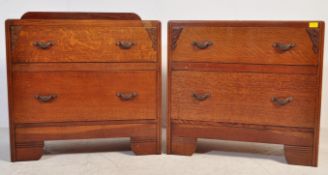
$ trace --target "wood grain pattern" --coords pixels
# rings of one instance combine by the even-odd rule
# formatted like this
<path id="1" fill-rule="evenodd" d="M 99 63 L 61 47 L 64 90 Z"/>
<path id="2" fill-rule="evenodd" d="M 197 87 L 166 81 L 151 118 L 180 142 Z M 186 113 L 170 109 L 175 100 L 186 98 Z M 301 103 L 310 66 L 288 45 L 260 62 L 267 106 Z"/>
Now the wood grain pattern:
<path id="1" fill-rule="evenodd" d="M 191 121 L 179 120 L 172 120 L 171 127 L 172 125 L 172 133 L 173 137 L 176 136 L 186 137 L 201 138 L 216 139 L 229 140 L 242 141 L 255 142 L 270 143 L 281 144 L 305 146 L 313 146 L 313 129 L 308 129 L 288 127 L 284 127 L 270 126 L 232 123 L 214 122 Z"/>
<path id="2" fill-rule="evenodd" d="M 158 154 L 162 153 L 157 149 L 157 142 L 158 142 L 156 137 L 132 137 L 130 143 L 131 141 L 131 148 L 133 152 L 137 155 L 142 155 L 153 154 L 157 153 Z"/>
<path id="3" fill-rule="evenodd" d="M 167 31 L 168 31 L 167 38 L 167 80 L 167 87 L 166 85 L 167 91 L 167 97 L 166 95 L 167 107 L 166 126 L 166 153 L 168 154 L 172 154 L 172 135 L 171 128 L 172 130 L 171 123 L 171 111 L 172 113 L 171 106 L 171 93 L 172 87 L 171 89 L 172 83 L 172 71 L 173 73 L 172 64 L 172 52 L 171 47 L 173 43 L 172 41 L 173 33 L 172 26 L 171 22 L 168 22 L 168 26 Z"/>
<path id="4" fill-rule="evenodd" d="M 240 21 L 232 20 L 170 20 L 169 23 L 169 27 L 290 27 L 305 28 L 309 27 L 309 22 L 312 22 L 310 21 L 301 20 L 295 21 L 274 21 L 254 20 L 256 21 L 248 20 L 238 20 Z M 324 21 L 311 21 L 314 22 L 318 22 L 318 27 L 322 29 L 324 25 Z"/>
<path id="5" fill-rule="evenodd" d="M 14 72 L 13 77 L 13 88 L 15 92 L 13 99 L 15 108 L 13 115 L 16 123 L 55 122 L 76 121 L 122 120 L 141 119 L 156 119 L 156 72 L 149 72 L 143 71 L 141 72 Z M 38 95 L 47 95 L 50 94 L 56 94 L 57 98 L 53 101 L 49 103 L 41 103 L 34 97 Z M 136 97 L 127 101 L 122 101 L 117 95 L 118 92 L 128 93 L 133 92 L 137 93 Z"/>
<path id="6" fill-rule="evenodd" d="M 172 53 L 172 57 L 174 61 L 185 62 L 209 62 L 232 63 L 266 64 L 291 65 L 317 65 L 318 61 L 317 55 L 312 50 L 312 43 L 305 28 L 293 28 L 263 27 L 259 28 L 253 27 L 184 27 L 177 43 L 176 49 Z M 285 44 L 294 43 L 297 45 L 290 50 L 282 53 L 273 48 L 273 44 L 277 42 Z M 195 41 L 203 42 L 206 41 L 212 41 L 214 44 L 206 49 L 198 49 L 191 44 Z"/>
<path id="7" fill-rule="evenodd" d="M 193 121 L 189 121 L 173 120 L 171 124 L 171 130 L 172 136 L 170 153 L 174 154 L 187 155 L 191 155 L 195 152 L 197 145 L 197 138 L 219 139 L 224 140 L 246 141 L 251 142 L 273 143 L 278 144 L 287 144 L 300 145 L 310 147 L 312 146 L 312 141 L 314 137 L 313 130 L 304 130 L 297 128 L 275 127 L 262 127 L 255 125 L 233 125 L 229 123 L 213 123 Z M 293 159 L 294 152 L 287 150 L 285 154 Z M 294 158 L 295 164 L 297 163 Z M 302 156 L 300 153 L 298 156 Z M 307 165 L 313 165 L 312 163 Z"/>
<path id="8" fill-rule="evenodd" d="M 190 156 L 195 152 L 197 144 L 197 138 L 189 137 L 185 137 L 173 136 L 172 139 L 172 151 L 170 151 L 174 154 L 184 155 L 188 155 Z"/>
<path id="9" fill-rule="evenodd" d="M 32 160 L 37 160 L 41 158 L 43 154 L 44 142 L 42 141 L 38 141 L 40 142 L 24 142 L 16 143 L 15 147 L 15 151 L 16 153 L 15 157 L 13 160 L 21 161 Z"/>
<path id="10" fill-rule="evenodd" d="M 221 72 L 236 72 L 265 73 L 286 74 L 307 74 L 316 75 L 318 67 L 316 66 L 301 66 L 271 65 L 265 65 L 267 66 L 253 64 L 255 65 L 243 64 L 231 64 L 209 63 L 200 63 L 180 62 L 173 62 L 171 68 L 172 66 L 172 70 L 177 71 L 191 71 L 212 72 L 216 71 Z"/>
<path id="11" fill-rule="evenodd" d="M 40 125 L 26 124 L 21 126 L 16 129 L 16 154 L 15 161 L 28 160 L 38 160 L 42 156 L 43 152 L 43 141 L 46 140 L 80 139 L 101 138 L 124 137 L 131 137 L 131 148 L 137 155 L 142 154 L 157 154 L 161 152 L 158 150 L 157 129 L 157 125 L 154 119 L 153 122 L 143 121 L 135 122 L 123 121 L 119 124 L 111 123 L 107 123 L 102 121 L 98 122 L 84 122 L 83 124 L 74 122 L 66 123 L 39 124 Z M 151 139 L 144 139 L 146 138 L 153 138 Z M 35 144 L 37 143 L 42 143 L 42 144 Z"/>
<path id="12" fill-rule="evenodd" d="M 314 126 L 314 113 L 316 97 L 315 95 L 317 86 L 315 76 L 296 75 L 280 74 L 281 75 L 269 74 L 209 72 L 198 72 L 174 71 L 172 81 L 173 84 L 172 89 L 172 119 L 194 120 L 224 122 L 253 124 L 266 125 L 288 126 L 297 127 L 308 127 L 310 128 Z M 292 97 L 294 100 L 284 106 L 278 106 L 271 102 L 273 97 L 281 98 Z M 193 97 L 193 93 L 205 94 L 206 93 L 210 94 L 209 98 L 203 101 L 198 101 Z"/>
<path id="13" fill-rule="evenodd" d="M 119 124 L 111 123 L 106 123 L 106 121 L 90 122 L 85 122 L 82 124 L 79 122 L 73 122 L 51 123 L 51 125 L 45 123 L 37 125 L 31 124 L 25 124 L 20 126 L 16 128 L 16 139 L 17 143 L 21 142 L 25 143 L 26 142 L 49 140 L 56 140 L 79 139 L 101 138 L 120 137 L 145 137 L 147 136 L 152 137 L 156 137 L 156 123 L 152 122 L 152 124 L 144 120 L 140 122 L 123 121 Z"/>
<path id="14" fill-rule="evenodd" d="M 8 87 L 11 147 L 11 155 L 12 161 L 30 160 L 38 160 L 43 155 L 43 143 L 48 140 L 81 139 L 122 137 L 129 137 L 131 141 L 131 149 L 137 154 L 161 154 L 161 50 L 160 21 L 141 21 L 137 14 L 127 13 L 71 13 L 61 12 L 49 13 L 39 12 L 25 14 L 22 20 L 6 20 Z M 128 49 L 124 46 L 129 42 L 133 42 L 132 47 Z M 121 46 L 117 45 L 117 41 L 129 41 Z"/>
<path id="15" fill-rule="evenodd" d="M 126 27 L 128 28 L 132 27 L 149 28 L 156 27 L 154 28 L 160 27 L 160 21 L 152 20 L 116 20 L 115 21 L 109 20 L 104 20 L 98 19 L 100 20 L 84 19 L 79 20 L 71 19 L 64 19 L 66 20 L 58 19 L 47 20 L 41 19 L 25 19 L 21 20 L 13 19 L 10 19 L 6 20 L 10 25 L 10 27 L 24 26 L 37 27 L 50 26 L 48 27 L 65 26 L 69 26 L 76 27 L 80 26 L 91 27 L 107 27 L 122 28 Z"/>
<path id="16" fill-rule="evenodd" d="M 133 13 L 96 13 L 76 12 L 28 12 L 23 15 L 22 15 L 21 19 L 90 19 L 94 20 L 98 19 L 115 20 L 141 20 L 141 19 L 137 14 Z"/>
<path id="17" fill-rule="evenodd" d="M 91 27 L 80 25 L 82 26 L 26 26 L 20 27 L 20 31 L 17 36 L 13 36 L 14 41 L 13 60 L 15 63 L 34 62 L 156 62 L 156 50 L 153 49 L 153 43 L 148 34 L 146 28 L 138 27 L 126 27 L 122 28 L 116 27 Z M 51 42 L 54 44 L 48 49 L 41 49 L 33 45 L 37 42 Z M 125 41 L 134 43 L 130 49 L 122 49 L 116 44 L 120 41 Z"/>
<path id="18" fill-rule="evenodd" d="M 10 116 L 12 116 L 13 108 L 13 102 L 12 98 L 13 94 L 12 85 L 12 66 L 13 68 L 11 55 L 12 45 L 12 40 L 10 36 L 11 36 L 12 31 L 10 30 L 11 26 L 11 22 L 10 20 L 6 20 L 5 24 L 6 44 L 6 53 L 7 73 L 7 79 L 8 99 L 8 109 L 9 120 L 10 136 L 10 148 L 11 152 L 10 157 L 11 155 L 11 160 L 15 160 L 16 156 L 15 145 L 15 133 L 14 129 L 15 127 L 13 118 Z"/>
<path id="19" fill-rule="evenodd" d="M 313 166 L 318 166 L 318 145 L 319 139 L 323 51 L 324 37 L 324 22 L 318 21 L 318 28 L 309 28 L 309 21 L 170 21 L 168 25 L 168 91 L 167 152 L 177 154 L 188 155 L 192 154 L 194 149 L 187 149 L 191 142 L 176 141 L 176 138 L 188 138 L 184 140 L 203 138 L 258 142 L 281 144 L 285 145 L 285 156 L 288 163 Z M 279 52 L 271 46 L 274 41 L 285 44 L 296 44 L 286 52 Z M 174 29 L 182 29 L 179 38 L 174 33 Z M 276 100 L 272 103 L 272 96 L 285 99 Z M 274 104 L 286 104 L 281 107 Z M 192 148 L 197 147 L 194 142 Z M 280 47 L 284 49 L 288 47 Z"/>
<path id="20" fill-rule="evenodd" d="M 73 72 L 71 71 L 78 72 L 90 72 L 101 71 L 106 72 L 110 71 L 114 72 L 131 71 L 160 71 L 160 66 L 156 63 L 37 63 L 31 64 L 27 63 L 24 63 L 20 64 L 14 64 L 13 67 L 13 71 L 18 72 Z"/>
<path id="21" fill-rule="evenodd" d="M 311 147 L 297 146 L 293 146 L 285 145 L 284 147 L 285 155 L 286 159 L 289 164 L 304 165 L 314 165 L 316 164 L 314 159 L 313 156 L 313 148 Z"/>
<path id="22" fill-rule="evenodd" d="M 318 162 L 319 146 L 320 125 L 321 108 L 322 90 L 322 81 L 323 67 L 323 63 L 324 51 L 323 53 L 324 48 L 325 32 L 324 34 L 325 28 L 325 24 L 326 23 L 322 22 L 320 24 L 320 31 L 319 50 L 319 64 L 317 72 L 318 80 L 318 84 L 320 84 L 319 89 L 317 95 L 318 100 L 317 101 L 317 106 L 315 116 L 315 127 L 314 138 L 313 155 L 313 166 L 318 166 Z"/>
<path id="23" fill-rule="evenodd" d="M 156 48 L 161 48 L 157 50 L 157 69 L 158 67 L 156 80 L 157 86 L 157 94 L 156 92 L 157 98 L 156 104 L 157 116 L 157 136 L 156 134 L 157 140 L 157 153 L 160 154 L 162 153 L 162 110 L 162 62 L 161 41 L 162 43 L 161 36 L 161 23 L 159 22 L 156 23 L 157 29 L 157 44 L 156 42 L 157 46 Z"/>

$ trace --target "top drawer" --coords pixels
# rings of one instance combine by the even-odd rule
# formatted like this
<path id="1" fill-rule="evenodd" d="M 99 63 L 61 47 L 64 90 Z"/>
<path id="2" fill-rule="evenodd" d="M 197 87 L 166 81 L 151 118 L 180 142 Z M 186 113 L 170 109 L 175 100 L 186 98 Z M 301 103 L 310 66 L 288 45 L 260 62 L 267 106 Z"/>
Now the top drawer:
<path id="1" fill-rule="evenodd" d="M 157 37 L 158 34 L 156 26 L 119 26 L 119 22 L 116 27 L 111 20 L 106 26 L 106 22 L 96 23 L 93 25 L 85 25 L 85 23 L 78 24 L 78 23 L 73 24 L 59 23 L 58 25 L 50 24 L 49 19 L 47 22 L 43 22 L 42 25 L 28 25 L 25 21 L 24 25 L 10 26 L 11 34 L 12 58 L 14 63 L 29 62 L 157 62 L 157 50 L 158 46 Z"/>
<path id="2" fill-rule="evenodd" d="M 210 25 L 207 27 L 206 23 L 202 26 L 198 25 L 178 26 L 171 26 L 171 54 L 173 61 L 180 62 L 209 62 L 232 63 L 266 64 L 281 65 L 317 65 L 319 56 L 320 28 L 314 28 L 286 26 L 255 26 L 246 24 L 242 26 L 229 26 L 228 22 L 226 26 L 216 26 Z"/>

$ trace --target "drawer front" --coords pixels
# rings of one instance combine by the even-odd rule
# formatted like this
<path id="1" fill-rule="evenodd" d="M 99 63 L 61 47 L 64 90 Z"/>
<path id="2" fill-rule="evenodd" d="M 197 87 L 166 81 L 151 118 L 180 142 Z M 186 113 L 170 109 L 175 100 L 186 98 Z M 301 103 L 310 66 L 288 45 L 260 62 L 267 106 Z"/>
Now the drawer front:
<path id="1" fill-rule="evenodd" d="M 180 37 L 172 37 L 177 39 L 175 48 L 172 48 L 172 55 L 173 61 L 186 62 L 210 62 L 233 63 L 266 64 L 270 64 L 305 65 L 318 65 L 318 55 L 313 49 L 313 44 L 310 36 L 306 28 L 271 27 L 183 27 L 179 36 Z"/>
<path id="2" fill-rule="evenodd" d="M 13 72 L 13 115 L 15 123 L 30 123 L 53 122 L 82 121 L 119 120 L 152 119 L 156 119 L 156 101 L 157 97 L 156 92 L 156 71 L 142 71 L 120 72 L 91 72 Z"/>
<path id="3" fill-rule="evenodd" d="M 315 113 L 316 97 L 318 90 L 315 76 L 307 75 L 269 74 L 245 73 L 197 72 L 175 71 L 172 73 L 171 106 L 171 118 L 175 119 L 205 121 L 234 123 L 266 125 L 275 126 L 304 127 L 314 127 L 314 117 Z"/>
<path id="4" fill-rule="evenodd" d="M 156 62 L 157 54 L 156 49 L 156 43 L 153 43 L 151 37 L 157 37 L 147 31 L 156 30 L 156 28 L 132 27 L 108 27 L 104 26 L 100 27 L 84 26 L 78 26 L 17 26 L 11 29 L 12 31 L 12 50 L 13 62 L 86 62 Z"/>

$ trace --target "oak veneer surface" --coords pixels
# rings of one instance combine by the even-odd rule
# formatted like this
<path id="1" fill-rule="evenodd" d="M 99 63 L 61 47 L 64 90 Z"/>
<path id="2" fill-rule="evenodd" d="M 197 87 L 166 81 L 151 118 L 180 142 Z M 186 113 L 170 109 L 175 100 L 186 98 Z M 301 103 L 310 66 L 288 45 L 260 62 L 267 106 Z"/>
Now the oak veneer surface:
<path id="1" fill-rule="evenodd" d="M 172 113 L 171 119 L 192 120 L 221 122 L 240 123 L 266 125 L 301 127 L 314 127 L 314 116 L 316 101 L 316 80 L 314 76 L 310 75 L 290 75 L 286 74 L 282 75 L 270 74 L 246 73 L 216 72 L 198 72 L 176 71 L 172 73 Z M 285 99 L 283 98 L 293 97 L 292 101 L 284 106 L 280 106 L 271 102 L 273 97 Z M 192 95 L 208 95 L 207 99 L 203 101 L 198 100 Z"/>
<path id="2" fill-rule="evenodd" d="M 168 114 L 167 147 L 168 153 L 190 155 L 196 150 L 197 138 L 203 138 L 272 143 L 285 145 L 285 156 L 288 163 L 293 164 L 317 166 L 320 117 L 321 86 L 324 30 L 324 22 L 307 21 L 169 21 L 168 50 Z"/>
<path id="3" fill-rule="evenodd" d="M 67 25 L 61 26 L 25 26 L 20 25 L 18 28 L 19 32 L 15 37 L 13 47 L 13 61 L 18 63 L 23 62 L 147 62 L 149 61 L 156 62 L 157 55 L 156 50 L 153 49 L 147 30 L 157 29 L 153 27 L 149 28 L 139 27 L 108 27 L 104 26 L 100 27 L 92 26 L 82 26 L 84 25 L 74 26 Z M 50 42 L 53 44 L 47 49 L 41 49 L 35 46 L 35 42 Z M 133 43 L 130 49 L 123 49 L 117 44 L 120 42 L 129 42 Z M 112 24 L 112 21 L 107 22 Z"/>
<path id="4" fill-rule="evenodd" d="M 305 29 L 306 28 L 295 28 L 285 26 L 287 27 L 203 27 L 185 27 L 178 40 L 176 49 L 172 54 L 173 61 L 190 62 L 211 62 L 234 63 L 265 64 L 303 65 L 316 65 L 318 61 L 316 54 L 312 50 L 312 43 Z M 286 44 L 293 43 L 296 45 L 289 52 L 283 53 L 278 52 L 272 45 L 277 42 Z M 205 42 L 210 40 L 213 44 L 207 48 L 209 49 L 200 49 L 192 45 L 193 42 Z"/>
<path id="5" fill-rule="evenodd" d="M 124 120 L 133 119 L 156 119 L 156 80 L 156 71 L 124 72 L 96 72 L 14 72 L 13 77 L 13 88 L 15 92 L 13 96 L 15 109 L 13 113 L 15 123 L 55 122 L 78 121 Z M 39 95 L 56 95 L 55 99 L 48 103 L 43 103 L 35 99 Z M 122 100 L 116 93 L 134 93 L 137 95 L 129 100 Z"/>
<path id="6" fill-rule="evenodd" d="M 131 141 L 131 149 L 137 154 L 159 154 L 161 150 L 160 138 L 161 106 L 161 86 L 160 23 L 156 21 L 142 21 L 138 15 L 130 13 L 74 13 L 56 12 L 52 13 L 40 12 L 30 12 L 24 15 L 20 20 L 6 20 L 7 55 L 9 110 L 11 137 L 11 153 L 12 161 L 31 160 L 38 160 L 43 154 L 44 141 L 49 140 L 128 137 Z"/>
<path id="7" fill-rule="evenodd" d="M 133 13 L 96 13 L 76 12 L 54 12 L 50 13 L 46 12 L 28 12 L 23 15 L 22 15 L 21 19 L 94 19 L 92 20 L 98 19 L 117 20 L 141 20 L 141 19 L 137 14 Z"/>

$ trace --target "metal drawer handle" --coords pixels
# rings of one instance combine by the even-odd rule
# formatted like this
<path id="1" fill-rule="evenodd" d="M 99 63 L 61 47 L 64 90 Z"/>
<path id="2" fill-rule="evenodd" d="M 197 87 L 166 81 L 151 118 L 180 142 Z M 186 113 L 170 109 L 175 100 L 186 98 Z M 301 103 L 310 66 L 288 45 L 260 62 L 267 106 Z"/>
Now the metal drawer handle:
<path id="1" fill-rule="evenodd" d="M 57 98 L 57 95 L 36 95 L 35 98 L 36 99 L 40 102 L 43 103 L 47 103 L 51 102 Z"/>
<path id="2" fill-rule="evenodd" d="M 115 44 L 118 46 L 122 49 L 129 49 L 136 44 L 130 41 L 119 41 Z"/>
<path id="3" fill-rule="evenodd" d="M 124 101 L 131 100 L 137 96 L 138 94 L 135 92 L 117 92 L 116 95 L 118 97 L 122 100 Z"/>
<path id="4" fill-rule="evenodd" d="M 199 49 L 205 49 L 214 44 L 213 43 L 212 41 L 197 42 L 199 41 L 194 41 L 193 40 L 192 45 L 197 47 Z"/>
<path id="5" fill-rule="evenodd" d="M 55 44 L 51 41 L 44 42 L 42 41 L 36 41 L 38 42 L 34 42 L 33 45 L 38 48 L 41 49 L 45 50 L 50 48 Z"/>
<path id="6" fill-rule="evenodd" d="M 193 93 L 192 96 L 193 97 L 197 100 L 199 101 L 203 101 L 207 99 L 210 95 L 209 93 L 200 94 L 196 93 Z"/>
<path id="7" fill-rule="evenodd" d="M 289 103 L 293 100 L 293 97 L 289 96 L 291 97 L 283 98 L 272 97 L 272 101 L 271 99 L 272 103 L 273 103 L 278 106 L 283 106 Z"/>
<path id="8" fill-rule="evenodd" d="M 294 43 L 290 43 L 286 44 L 275 42 L 272 46 L 277 49 L 277 50 L 281 52 L 285 52 L 295 47 L 297 45 Z"/>

